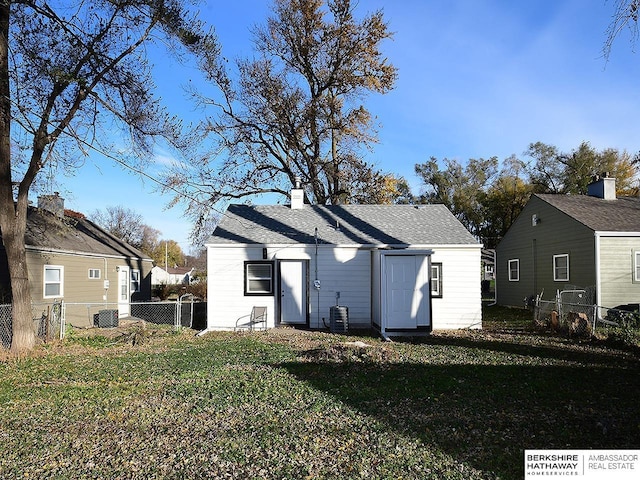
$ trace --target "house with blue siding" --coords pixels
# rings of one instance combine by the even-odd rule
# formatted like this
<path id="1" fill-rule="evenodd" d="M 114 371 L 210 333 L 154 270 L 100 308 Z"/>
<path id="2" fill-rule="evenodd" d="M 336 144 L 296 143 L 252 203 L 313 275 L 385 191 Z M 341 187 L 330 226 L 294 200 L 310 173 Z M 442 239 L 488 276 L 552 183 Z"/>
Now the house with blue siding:
<path id="1" fill-rule="evenodd" d="M 230 205 L 207 242 L 208 306 L 207 330 L 234 329 L 240 318 L 246 318 L 255 307 L 267 307 L 266 328 L 288 325 L 316 329 L 329 328 L 333 307 L 345 307 L 349 328 L 376 328 L 384 336 L 422 334 L 436 329 L 481 328 L 481 246 L 444 205 L 303 205 L 301 191 L 292 190 L 292 205 Z"/>
<path id="2" fill-rule="evenodd" d="M 621 305 L 640 304 L 640 197 L 617 197 L 615 178 L 599 177 L 588 186 L 588 195 L 537 194 L 532 197 L 496 249 L 496 297 L 498 305 L 523 306 L 525 298 L 541 294 L 543 299 L 553 300 L 558 290 L 578 288 L 595 288 L 595 303 L 600 306 L 611 308 Z"/>

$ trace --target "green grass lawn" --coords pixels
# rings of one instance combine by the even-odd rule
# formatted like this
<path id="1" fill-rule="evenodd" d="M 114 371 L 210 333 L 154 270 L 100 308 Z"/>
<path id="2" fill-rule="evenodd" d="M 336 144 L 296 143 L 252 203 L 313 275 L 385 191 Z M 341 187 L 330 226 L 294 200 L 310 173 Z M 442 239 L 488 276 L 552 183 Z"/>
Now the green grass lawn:
<path id="1" fill-rule="evenodd" d="M 70 479 L 93 478 L 161 479 L 234 478 L 322 479 L 326 478 L 513 479 L 522 478 L 524 449 L 640 448 L 640 359 L 632 353 L 529 331 L 522 313 L 490 307 L 484 317 L 491 330 L 437 333 L 423 340 L 386 343 L 364 334 L 350 337 L 285 329 L 247 334 L 213 333 L 197 339 L 191 332 L 160 331 L 137 346 L 116 339 L 72 337 L 64 342 L 44 345 L 30 358 L 0 362 L 0 479 L 51 478 Z"/>

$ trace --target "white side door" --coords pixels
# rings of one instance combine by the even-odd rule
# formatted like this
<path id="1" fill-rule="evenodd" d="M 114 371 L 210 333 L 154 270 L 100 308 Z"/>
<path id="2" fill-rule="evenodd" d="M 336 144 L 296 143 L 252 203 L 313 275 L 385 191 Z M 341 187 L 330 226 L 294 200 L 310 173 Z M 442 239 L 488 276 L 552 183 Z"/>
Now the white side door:
<path id="1" fill-rule="evenodd" d="M 386 256 L 386 291 L 387 295 L 386 302 L 386 324 L 387 328 L 397 329 L 416 328 L 417 324 L 414 309 L 414 295 L 417 277 L 416 266 L 416 261 L 414 256 Z"/>
<path id="2" fill-rule="evenodd" d="M 128 267 L 120 266 L 118 272 L 118 317 L 126 317 L 130 315 L 130 271 Z"/>
<path id="3" fill-rule="evenodd" d="M 307 312 L 306 305 L 307 301 L 306 276 L 306 262 L 297 260 L 293 261 L 280 261 L 280 291 L 281 295 L 280 304 L 280 322 L 284 324 L 303 325 L 307 323 Z"/>

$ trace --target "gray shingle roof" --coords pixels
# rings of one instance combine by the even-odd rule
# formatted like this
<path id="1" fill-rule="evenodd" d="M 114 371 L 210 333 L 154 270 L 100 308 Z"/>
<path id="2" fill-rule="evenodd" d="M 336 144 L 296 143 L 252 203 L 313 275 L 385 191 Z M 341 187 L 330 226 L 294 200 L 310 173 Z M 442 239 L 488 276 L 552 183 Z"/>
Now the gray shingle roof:
<path id="1" fill-rule="evenodd" d="M 474 238 L 444 205 L 340 205 L 330 206 L 306 205 L 301 209 L 292 209 L 287 206 L 264 206 L 230 205 L 207 243 L 214 244 L 314 244 L 316 227 L 320 244 L 344 245 L 416 245 L 479 244 Z"/>
<path id="2" fill-rule="evenodd" d="M 614 200 L 606 200 L 595 197 L 583 195 L 568 195 L 538 194 L 537 197 L 595 231 L 640 232 L 640 198 L 634 197 L 621 197 Z"/>

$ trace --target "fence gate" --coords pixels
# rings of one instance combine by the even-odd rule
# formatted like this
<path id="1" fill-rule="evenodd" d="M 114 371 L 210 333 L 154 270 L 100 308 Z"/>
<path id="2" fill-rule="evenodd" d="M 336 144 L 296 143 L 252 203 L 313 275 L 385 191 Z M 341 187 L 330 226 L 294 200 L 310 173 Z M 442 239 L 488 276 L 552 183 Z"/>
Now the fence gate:
<path id="1" fill-rule="evenodd" d="M 595 301 L 595 286 L 582 288 L 573 287 L 557 292 L 555 300 L 542 300 L 541 296 L 537 296 L 534 308 L 534 323 L 540 327 L 549 327 L 553 330 L 559 329 L 569 333 L 569 335 L 584 333 L 594 334 L 597 328 L 640 328 L 640 304 L 620 305 L 614 308 L 597 305 Z"/>
<path id="2" fill-rule="evenodd" d="M 185 327 L 192 328 L 193 324 L 194 310 L 194 295 L 189 293 L 181 296 L 178 299 L 176 307 L 176 329 L 181 327 Z"/>

